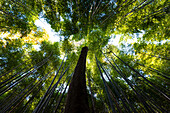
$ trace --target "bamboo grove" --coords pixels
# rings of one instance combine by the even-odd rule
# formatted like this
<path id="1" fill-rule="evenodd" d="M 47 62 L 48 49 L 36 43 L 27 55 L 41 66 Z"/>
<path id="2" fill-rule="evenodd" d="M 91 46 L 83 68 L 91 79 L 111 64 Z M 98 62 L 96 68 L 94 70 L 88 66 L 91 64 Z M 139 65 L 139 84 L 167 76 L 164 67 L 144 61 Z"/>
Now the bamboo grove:
<path id="1" fill-rule="evenodd" d="M 71 94 L 71 87 L 78 85 L 78 89 L 74 89 L 75 92 L 81 90 L 80 86 L 84 83 L 86 94 L 78 94 L 86 96 L 85 100 L 76 101 L 80 104 L 79 110 L 85 111 L 91 113 L 141 113 L 156 113 L 158 112 L 165 113 L 170 111 L 170 92 L 169 88 L 170 80 L 170 59 L 169 30 L 170 22 L 168 21 L 169 17 L 170 8 L 168 0 L 78 0 L 1 0 L 0 3 L 0 113 L 64 113 L 73 112 L 68 109 L 68 105 L 73 105 L 71 99 L 77 96 Z M 86 46 L 88 47 L 86 62 L 82 63 L 77 63 L 82 54 L 81 49 Z M 58 35 L 53 36 L 59 41 L 51 42 L 50 39 L 53 34 L 49 34 L 47 25 Z M 85 74 L 85 79 L 80 77 L 78 79 L 75 77 L 76 69 Z M 44 28 L 40 27 L 36 24 L 38 20 Z M 83 71 L 79 68 L 83 65 Z M 115 41 L 119 37 L 119 42 Z M 87 106 L 83 106 L 85 102 Z"/>

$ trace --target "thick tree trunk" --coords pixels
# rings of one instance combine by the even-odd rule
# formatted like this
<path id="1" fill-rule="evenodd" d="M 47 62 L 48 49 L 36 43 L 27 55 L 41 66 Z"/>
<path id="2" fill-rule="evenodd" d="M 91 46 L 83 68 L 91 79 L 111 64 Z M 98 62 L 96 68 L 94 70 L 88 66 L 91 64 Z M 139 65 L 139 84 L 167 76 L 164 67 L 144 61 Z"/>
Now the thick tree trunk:
<path id="1" fill-rule="evenodd" d="M 86 58 L 88 49 L 87 47 L 83 47 L 77 64 L 75 68 L 75 71 L 71 82 L 70 85 L 68 92 L 66 103 L 65 109 L 65 113 L 89 113 L 89 110 L 88 99 L 86 85 L 85 75 L 86 63 Z"/>

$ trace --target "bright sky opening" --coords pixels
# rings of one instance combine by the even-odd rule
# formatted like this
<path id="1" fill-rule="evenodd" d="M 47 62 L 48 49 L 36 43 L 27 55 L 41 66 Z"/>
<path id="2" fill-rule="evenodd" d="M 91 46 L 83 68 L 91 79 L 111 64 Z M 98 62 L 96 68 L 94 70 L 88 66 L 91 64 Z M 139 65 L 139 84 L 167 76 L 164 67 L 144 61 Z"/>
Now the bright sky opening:
<path id="1" fill-rule="evenodd" d="M 51 43 L 55 42 L 59 42 L 60 41 L 60 37 L 62 37 L 58 35 L 60 34 L 56 32 L 52 29 L 50 24 L 48 24 L 44 18 L 40 18 L 40 19 L 35 21 L 35 25 L 38 27 L 42 28 L 46 30 L 50 38 L 49 37 L 49 41 L 53 42 Z M 108 44 L 112 44 L 119 48 L 120 50 L 120 45 L 119 43 L 121 35 L 116 35 L 116 37 L 114 33 L 113 35 L 112 33 L 110 41 L 109 40 Z M 133 44 L 131 43 L 137 42 L 137 37 L 141 37 L 143 36 L 144 32 L 143 30 L 142 33 L 138 33 L 138 36 L 136 34 L 135 37 L 132 39 L 128 39 L 125 43 L 125 41 L 121 42 L 126 45 L 129 44 Z M 34 46 L 35 49 L 39 50 L 39 47 L 41 46 Z M 75 44 L 77 44 L 76 41 Z M 79 41 L 78 43 L 80 43 Z"/>
<path id="2" fill-rule="evenodd" d="M 44 28 L 47 32 L 50 38 L 49 37 L 49 41 L 53 42 L 51 43 L 55 42 L 59 42 L 60 41 L 60 37 L 58 33 L 57 33 L 52 29 L 50 24 L 48 24 L 44 18 L 40 18 L 40 20 L 36 20 L 35 23 L 36 26 L 42 28 Z"/>

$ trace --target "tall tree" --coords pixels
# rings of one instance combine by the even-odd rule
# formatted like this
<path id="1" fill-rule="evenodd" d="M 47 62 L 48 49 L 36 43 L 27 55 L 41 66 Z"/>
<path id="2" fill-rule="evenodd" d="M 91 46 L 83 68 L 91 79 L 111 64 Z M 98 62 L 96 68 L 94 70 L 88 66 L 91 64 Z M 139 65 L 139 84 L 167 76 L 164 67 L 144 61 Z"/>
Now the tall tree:
<path id="1" fill-rule="evenodd" d="M 83 47 L 77 64 L 75 68 L 75 69 L 72 80 L 69 87 L 68 94 L 66 102 L 65 113 L 78 113 L 80 112 L 85 113 L 89 113 L 89 107 L 87 91 L 86 86 L 85 72 L 86 68 L 86 58 L 88 49 L 87 47 Z"/>

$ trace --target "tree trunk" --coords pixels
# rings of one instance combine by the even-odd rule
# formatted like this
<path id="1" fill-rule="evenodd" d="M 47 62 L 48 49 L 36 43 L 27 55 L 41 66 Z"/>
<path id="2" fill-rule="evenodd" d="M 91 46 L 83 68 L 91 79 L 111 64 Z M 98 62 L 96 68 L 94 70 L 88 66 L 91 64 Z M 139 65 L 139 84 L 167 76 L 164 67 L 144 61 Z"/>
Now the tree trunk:
<path id="1" fill-rule="evenodd" d="M 69 87 L 66 103 L 65 109 L 65 113 L 89 113 L 89 110 L 88 99 L 86 85 L 85 73 L 86 65 L 86 58 L 88 49 L 87 47 L 83 47 L 81 53 L 81 54 L 78 61 L 77 65 L 76 65 L 73 77 Z"/>

